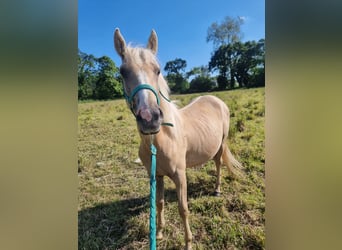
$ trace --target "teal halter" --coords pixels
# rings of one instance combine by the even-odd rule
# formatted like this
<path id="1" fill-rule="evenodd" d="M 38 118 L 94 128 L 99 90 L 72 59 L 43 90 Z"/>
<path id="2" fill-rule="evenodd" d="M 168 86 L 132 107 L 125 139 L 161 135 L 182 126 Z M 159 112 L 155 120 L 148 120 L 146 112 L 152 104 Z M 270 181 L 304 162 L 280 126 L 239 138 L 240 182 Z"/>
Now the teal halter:
<path id="1" fill-rule="evenodd" d="M 135 87 L 129 96 L 128 96 L 124 90 L 124 94 L 125 98 L 129 105 L 132 113 L 135 115 L 133 111 L 133 100 L 135 96 L 139 91 L 143 89 L 147 89 L 151 91 L 152 91 L 155 96 L 156 97 L 158 106 L 160 106 L 160 100 L 158 94 L 158 93 L 151 85 L 147 84 L 139 84 L 136 88 Z"/>
<path id="2" fill-rule="evenodd" d="M 136 116 L 133 109 L 133 100 L 135 96 L 140 90 L 145 89 L 152 91 L 156 98 L 158 106 L 160 106 L 160 99 L 158 95 L 158 92 L 166 101 L 171 102 L 168 98 L 164 96 L 160 90 L 157 91 L 154 87 L 148 84 L 140 84 L 136 87 L 135 87 L 129 96 L 126 94 L 125 90 L 123 90 L 125 99 L 129 105 L 130 109 L 134 116 Z M 171 123 L 162 123 L 162 125 L 173 126 Z"/>

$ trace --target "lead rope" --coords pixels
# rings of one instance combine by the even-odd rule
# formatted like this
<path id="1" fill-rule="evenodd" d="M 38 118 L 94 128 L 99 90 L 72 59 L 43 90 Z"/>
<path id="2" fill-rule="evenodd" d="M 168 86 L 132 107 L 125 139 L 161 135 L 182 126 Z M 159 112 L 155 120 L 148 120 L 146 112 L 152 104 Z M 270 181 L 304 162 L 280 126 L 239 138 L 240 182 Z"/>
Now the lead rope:
<path id="1" fill-rule="evenodd" d="M 150 242 L 150 250 L 156 250 L 156 156 L 157 150 L 153 143 L 154 139 L 154 135 L 151 135 L 151 143 L 150 145 L 151 155 L 150 186 L 150 236 L 149 234 Z"/>

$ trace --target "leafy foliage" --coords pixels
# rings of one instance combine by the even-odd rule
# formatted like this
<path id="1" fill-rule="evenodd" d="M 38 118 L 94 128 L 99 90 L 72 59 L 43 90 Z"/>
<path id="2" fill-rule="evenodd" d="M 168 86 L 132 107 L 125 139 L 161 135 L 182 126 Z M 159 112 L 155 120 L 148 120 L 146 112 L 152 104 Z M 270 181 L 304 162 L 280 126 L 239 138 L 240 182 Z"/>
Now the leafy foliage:
<path id="1" fill-rule="evenodd" d="M 218 77 L 217 75 L 218 90 L 224 90 L 226 89 L 229 82 L 228 81 L 227 77 L 226 77 L 223 75 L 219 75 Z"/>
<path id="2" fill-rule="evenodd" d="M 164 69 L 167 73 L 167 74 L 166 78 L 172 91 L 178 93 L 185 93 L 189 87 L 189 84 L 186 78 L 186 75 L 184 74 L 186 66 L 186 60 L 179 58 L 174 59 L 176 60 L 168 61 L 165 66 Z"/>
<path id="3" fill-rule="evenodd" d="M 220 80 L 218 81 L 219 89 L 235 88 L 235 79 L 240 87 L 264 86 L 264 65 L 265 54 L 264 47 L 264 39 L 262 39 L 257 42 L 253 41 L 248 41 L 244 43 L 238 42 L 226 45 L 221 45 L 213 54 L 209 63 L 209 69 L 212 71 L 218 70 L 219 72 Z M 230 78 L 230 81 L 223 80 L 229 78 Z"/>
<path id="4" fill-rule="evenodd" d="M 212 41 L 214 45 L 215 49 L 222 45 L 225 45 L 233 43 L 240 41 L 242 35 L 241 32 L 241 26 L 244 22 L 244 20 L 240 17 L 234 18 L 227 16 L 226 16 L 222 22 L 220 24 L 216 22 L 212 23 L 210 27 L 208 28 L 206 41 L 208 42 Z"/>
<path id="5" fill-rule="evenodd" d="M 79 50 L 78 53 L 78 97 L 80 100 L 89 99 L 95 99 L 99 100 L 106 99 L 111 99 L 122 96 L 122 82 L 121 78 L 118 73 L 119 71 L 115 64 L 109 57 L 105 56 L 98 58 L 92 55 L 89 55 Z"/>
<path id="6" fill-rule="evenodd" d="M 89 55 L 78 50 L 78 98 L 81 99 L 87 99 L 92 98 L 94 94 L 93 92 L 95 88 L 96 74 L 96 59 L 93 55 Z"/>
<path id="7" fill-rule="evenodd" d="M 168 74 L 166 77 L 167 80 L 169 84 L 170 88 L 173 92 L 174 93 L 186 93 L 189 87 L 189 83 L 185 77 L 183 75 L 179 74 Z"/>
<path id="8" fill-rule="evenodd" d="M 187 65 L 186 60 L 184 60 L 180 58 L 176 58 L 175 60 L 169 61 L 166 64 L 164 68 L 164 69 L 168 74 L 172 74 L 181 75 L 184 71 Z"/>
<path id="9" fill-rule="evenodd" d="M 188 91 L 188 92 L 192 93 L 199 92 L 205 92 L 213 90 L 216 85 L 216 83 L 212 78 L 204 76 L 197 76 L 197 77 L 193 79 L 190 83 L 190 87 Z"/>
<path id="10" fill-rule="evenodd" d="M 208 28 L 207 37 L 207 42 L 213 42 L 214 47 L 214 51 L 209 62 L 209 71 L 218 71 L 219 73 L 217 80 L 219 90 L 230 89 L 234 88 L 237 86 L 241 87 L 264 86 L 265 84 L 265 62 L 265 40 L 262 39 L 257 42 L 253 41 L 248 41 L 244 43 L 240 42 L 241 34 L 240 26 L 245 22 L 241 17 L 234 18 L 227 16 L 219 25 L 216 21 Z"/>
<path id="11" fill-rule="evenodd" d="M 105 56 L 102 57 L 98 59 L 99 69 L 97 77 L 95 93 L 96 99 L 100 100 L 105 99 L 112 99 L 116 97 L 119 97 L 123 95 L 122 86 L 122 85 L 117 79 L 115 76 L 117 76 L 119 71 L 115 64 L 109 57 Z"/>

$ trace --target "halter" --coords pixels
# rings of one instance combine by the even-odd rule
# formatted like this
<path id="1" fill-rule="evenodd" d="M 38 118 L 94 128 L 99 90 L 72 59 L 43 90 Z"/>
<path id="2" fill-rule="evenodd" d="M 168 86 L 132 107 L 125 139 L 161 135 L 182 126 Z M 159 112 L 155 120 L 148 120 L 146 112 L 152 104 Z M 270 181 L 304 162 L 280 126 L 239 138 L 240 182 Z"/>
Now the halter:
<path id="1" fill-rule="evenodd" d="M 128 97 L 124 89 L 124 96 L 126 100 L 129 105 L 130 109 L 134 116 L 135 116 L 135 114 L 133 110 L 133 100 L 136 94 L 141 90 L 146 89 L 152 91 L 155 96 L 156 97 L 158 106 L 160 106 L 160 100 L 158 94 L 158 93 L 151 85 L 147 84 L 141 84 L 134 88 L 132 92 Z"/>
<path id="2" fill-rule="evenodd" d="M 160 99 L 158 95 L 158 93 L 168 102 L 172 102 L 165 96 L 164 96 L 160 90 L 157 91 L 154 87 L 148 84 L 139 84 L 138 86 L 134 88 L 130 95 L 127 95 L 125 91 L 125 89 L 123 89 L 125 99 L 129 105 L 131 111 L 134 116 L 136 117 L 136 114 L 134 113 L 133 106 L 133 100 L 136 94 L 141 90 L 146 89 L 152 91 L 156 98 L 158 106 L 160 106 Z M 162 123 L 161 125 L 174 127 L 173 126 L 173 124 L 171 123 Z"/>

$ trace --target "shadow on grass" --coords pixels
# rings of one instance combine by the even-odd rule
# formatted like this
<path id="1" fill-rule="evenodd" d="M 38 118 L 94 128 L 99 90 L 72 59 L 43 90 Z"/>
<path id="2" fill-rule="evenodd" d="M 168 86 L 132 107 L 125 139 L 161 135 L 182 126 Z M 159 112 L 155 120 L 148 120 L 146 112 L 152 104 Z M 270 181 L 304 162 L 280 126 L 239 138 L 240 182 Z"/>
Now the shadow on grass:
<path id="1" fill-rule="evenodd" d="M 149 213 L 149 197 L 142 197 L 123 200 L 105 204 L 101 204 L 94 207 L 81 210 L 78 214 L 78 249 L 124 249 L 134 241 L 146 241 L 148 238 L 148 222 L 137 224 L 133 218 L 139 219 L 138 216 L 142 213 Z M 188 197 L 195 198 L 203 196 L 208 196 L 213 194 L 213 190 L 208 189 L 208 183 L 202 182 L 198 182 L 196 183 L 188 183 Z M 175 189 L 165 189 L 165 200 L 168 202 L 178 202 L 176 191 Z M 140 225 L 142 224 L 146 225 L 143 227 Z"/>
<path id="2" fill-rule="evenodd" d="M 78 249 L 118 249 L 124 247 L 130 240 L 127 236 L 131 227 L 131 218 L 138 215 L 149 208 L 149 197 L 143 197 L 141 198 L 136 198 L 118 201 L 106 204 L 102 204 L 97 206 L 79 211 L 78 216 Z M 138 238 L 133 240 L 139 240 Z M 146 237 L 142 235 L 141 237 Z"/>

